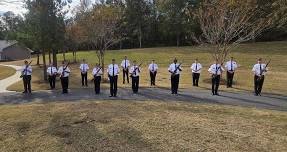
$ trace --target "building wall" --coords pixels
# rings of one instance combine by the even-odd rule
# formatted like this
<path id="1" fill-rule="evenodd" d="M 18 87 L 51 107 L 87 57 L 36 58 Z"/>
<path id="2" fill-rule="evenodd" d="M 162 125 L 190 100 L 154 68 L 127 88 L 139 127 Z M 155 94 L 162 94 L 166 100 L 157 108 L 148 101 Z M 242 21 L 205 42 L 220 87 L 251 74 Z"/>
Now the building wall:
<path id="1" fill-rule="evenodd" d="M 15 45 L 8 47 L 4 49 L 3 48 L 1 59 L 4 60 L 20 60 L 27 59 L 31 57 L 31 52 L 26 48 L 21 46 Z"/>

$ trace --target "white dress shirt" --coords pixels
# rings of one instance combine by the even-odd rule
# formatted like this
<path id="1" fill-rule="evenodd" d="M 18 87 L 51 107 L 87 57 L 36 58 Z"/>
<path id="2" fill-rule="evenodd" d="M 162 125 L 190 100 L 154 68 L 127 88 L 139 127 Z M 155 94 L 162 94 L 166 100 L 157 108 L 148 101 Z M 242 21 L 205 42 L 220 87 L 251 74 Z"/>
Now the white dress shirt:
<path id="1" fill-rule="evenodd" d="M 29 66 L 24 65 L 22 68 L 21 73 L 22 71 L 22 75 L 32 75 L 32 68 L 29 64 Z"/>
<path id="2" fill-rule="evenodd" d="M 115 76 L 119 75 L 120 70 L 118 65 L 116 64 L 110 64 L 108 67 L 107 71 L 109 76 Z"/>
<path id="3" fill-rule="evenodd" d="M 133 77 L 136 77 L 140 75 L 140 68 L 137 66 L 132 66 L 130 69 L 129 73 L 132 74 Z"/>
<path id="4" fill-rule="evenodd" d="M 89 69 L 89 68 L 88 64 L 81 64 L 80 67 L 81 73 L 87 73 Z"/>
<path id="5" fill-rule="evenodd" d="M 179 65 L 178 63 L 177 64 L 174 63 L 171 64 L 168 69 L 169 72 L 173 73 L 173 72 L 176 72 L 174 74 L 177 75 L 181 73 L 181 71 L 179 69 L 182 69 L 181 66 L 180 67 L 178 67 Z M 176 69 L 177 69 L 177 70 Z M 176 71 L 175 70 L 176 70 Z"/>
<path id="6" fill-rule="evenodd" d="M 103 73 L 102 68 L 98 67 L 95 67 L 92 72 L 93 76 L 101 76 Z"/>
<path id="7" fill-rule="evenodd" d="M 260 76 L 265 75 L 267 70 L 269 69 L 267 67 L 266 69 L 266 64 L 255 64 L 252 70 L 253 72 L 256 76 Z M 260 72 L 263 71 L 262 73 Z"/>
<path id="8" fill-rule="evenodd" d="M 191 66 L 192 73 L 201 73 L 202 65 L 199 63 L 193 63 Z"/>
<path id="9" fill-rule="evenodd" d="M 47 72 L 49 76 L 51 76 L 56 75 L 58 71 L 57 68 L 52 66 L 51 68 L 51 66 L 47 68 Z"/>
<path id="10" fill-rule="evenodd" d="M 65 67 L 61 66 L 60 68 L 59 66 L 58 73 L 60 76 L 61 77 L 69 77 L 71 71 L 70 71 L 69 67 Z M 65 68 L 66 68 L 66 69 L 65 70 Z"/>
<path id="11" fill-rule="evenodd" d="M 125 69 L 129 68 L 130 64 L 130 61 L 126 59 L 127 60 L 123 60 L 121 64 L 121 66 L 124 70 Z"/>
<path id="12" fill-rule="evenodd" d="M 150 70 L 148 71 L 155 72 L 158 70 L 158 65 L 154 63 L 151 63 L 148 68 Z"/>
<path id="13" fill-rule="evenodd" d="M 223 67 L 219 64 L 212 64 L 208 70 L 209 73 L 216 75 L 221 75 L 222 73 L 222 71 L 224 71 Z"/>
<path id="14" fill-rule="evenodd" d="M 225 67 L 227 71 L 235 71 L 238 67 L 237 63 L 235 61 L 231 61 L 231 60 L 227 62 L 226 61 Z"/>

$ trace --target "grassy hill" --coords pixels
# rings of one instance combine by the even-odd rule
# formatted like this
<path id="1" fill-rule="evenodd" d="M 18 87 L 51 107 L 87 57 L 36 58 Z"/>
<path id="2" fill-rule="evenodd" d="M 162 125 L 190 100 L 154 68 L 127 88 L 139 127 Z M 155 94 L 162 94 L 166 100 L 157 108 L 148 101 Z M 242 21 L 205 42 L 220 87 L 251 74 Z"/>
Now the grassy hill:
<path id="1" fill-rule="evenodd" d="M 0 80 L 2 80 L 13 75 L 14 73 L 15 75 L 15 70 L 12 68 L 4 66 L 0 66 Z"/>
<path id="2" fill-rule="evenodd" d="M 260 110 L 227 106 L 196 104 L 192 104 L 177 102 L 171 102 L 167 103 L 148 101 L 143 102 L 121 101 L 79 101 L 71 103 L 67 102 L 63 103 L 38 103 L 19 105 L 10 105 L 0 106 L 0 151 L 44 151 L 48 152 L 61 151 L 73 152 L 86 151 L 110 151 L 117 152 L 126 151 L 133 152 L 160 151 L 164 152 L 171 151 L 251 151 L 255 152 L 268 151 L 287 151 L 287 113 L 265 110 Z"/>
<path id="3" fill-rule="evenodd" d="M 136 60 L 144 63 L 140 82 L 142 86 L 149 86 L 149 77 L 147 69 L 149 62 L 154 58 L 158 64 L 160 68 L 157 80 L 157 85 L 161 87 L 170 87 L 169 74 L 167 71 L 168 66 L 175 57 L 184 62 L 183 66 L 184 70 L 181 76 L 180 83 L 180 88 L 188 88 L 192 89 L 192 82 L 190 66 L 193 62 L 195 58 L 199 58 L 204 67 L 200 81 L 200 86 L 203 88 L 210 88 L 209 80 L 210 76 L 207 72 L 209 65 L 213 63 L 210 53 L 210 48 L 204 47 L 163 47 L 159 48 L 130 49 L 126 50 L 113 50 L 107 52 L 105 61 L 107 66 L 114 57 L 119 65 L 123 58 L 126 54 L 130 60 Z M 282 41 L 280 42 L 269 42 L 241 44 L 231 52 L 231 56 L 233 56 L 240 66 L 235 76 L 235 89 L 226 89 L 224 85 L 219 89 L 237 91 L 243 90 L 252 91 L 253 89 L 253 74 L 251 70 L 253 66 L 257 61 L 257 58 L 261 57 L 265 60 L 272 59 L 270 66 L 270 71 L 267 76 L 264 86 L 263 92 L 268 92 L 280 94 L 287 94 L 287 89 L 283 84 L 287 82 L 287 66 L 287 41 Z M 37 67 L 34 67 L 33 78 L 33 86 L 34 90 L 43 89 L 48 89 L 48 85 L 42 82 L 42 70 Z M 78 53 L 78 60 L 86 59 L 92 68 L 97 62 L 96 52 L 92 51 L 83 51 Z M 80 88 L 80 81 L 79 64 L 72 65 L 71 88 Z M 15 90 L 19 91 L 23 88 L 21 82 L 20 82 L 10 87 L 10 90 Z M 66 58 L 72 60 L 72 53 L 66 54 Z M 63 59 L 61 53 L 58 56 L 59 61 Z M 129 85 L 120 85 L 121 87 L 129 87 Z M 225 78 L 225 73 L 222 77 Z M 122 80 L 121 75 L 119 80 Z M 58 89 L 60 86 L 58 83 Z"/>

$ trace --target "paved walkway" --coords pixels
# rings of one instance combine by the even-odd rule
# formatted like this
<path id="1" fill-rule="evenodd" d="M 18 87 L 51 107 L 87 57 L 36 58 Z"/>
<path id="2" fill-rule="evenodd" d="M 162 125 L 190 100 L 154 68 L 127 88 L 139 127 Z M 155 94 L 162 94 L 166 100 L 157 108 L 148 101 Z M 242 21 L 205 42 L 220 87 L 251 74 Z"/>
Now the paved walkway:
<path id="1" fill-rule="evenodd" d="M 176 96 L 170 94 L 170 90 L 163 88 L 140 88 L 139 94 L 132 94 L 131 89 L 127 88 L 119 88 L 118 98 L 109 98 L 109 89 L 103 89 L 102 94 L 98 95 L 94 95 L 93 89 L 83 88 L 85 89 L 75 89 L 71 90 L 70 94 L 66 95 L 61 94 L 61 90 L 49 91 L 37 91 L 30 95 L 14 92 L 8 91 L 7 87 L 21 80 L 20 78 L 21 72 L 20 73 L 21 66 L 5 65 L 0 64 L 0 65 L 5 66 L 11 67 L 16 69 L 16 73 L 12 76 L 0 81 L 0 104 L 17 104 L 33 102 L 44 102 L 44 103 L 57 101 L 68 102 L 77 102 L 81 100 L 89 100 L 93 101 L 98 100 L 118 100 L 141 101 L 145 101 L 150 100 L 154 101 L 173 102 L 180 101 L 184 102 L 201 103 L 208 103 L 229 105 L 251 107 L 287 111 L 287 96 L 276 95 L 272 94 L 265 94 L 262 96 L 253 96 L 253 94 L 249 92 L 221 92 L 221 96 L 212 96 L 209 90 L 200 89 L 191 91 L 192 90 L 184 89 L 180 90 L 180 95 Z"/>
<path id="2" fill-rule="evenodd" d="M 7 88 L 11 85 L 21 80 L 20 75 L 21 77 L 21 66 L 10 65 L 0 64 L 1 66 L 5 66 L 13 68 L 16 70 L 16 73 L 13 75 L 5 79 L 1 80 L 0 81 L 0 93 L 10 92 L 12 91 L 8 91 Z"/>
<path id="3" fill-rule="evenodd" d="M 253 96 L 252 93 L 244 92 L 221 92 L 221 96 L 212 96 L 209 90 L 199 90 L 193 91 L 185 89 L 186 90 L 180 90 L 180 95 L 176 96 L 175 95 L 171 95 L 169 89 L 159 88 L 140 88 L 139 94 L 132 94 L 131 89 L 127 88 L 119 88 L 118 98 L 109 98 L 109 89 L 104 89 L 100 95 L 95 95 L 92 89 L 84 88 L 86 89 L 75 89 L 71 90 L 69 94 L 65 95 L 61 94 L 61 90 L 49 91 L 41 91 L 33 92 L 33 94 L 29 95 L 18 93 L 4 93 L 0 94 L 0 104 L 17 104 L 33 102 L 47 103 L 52 102 L 78 102 L 82 100 L 94 101 L 101 100 L 122 100 L 139 102 L 153 100 L 151 101 L 172 102 L 180 102 L 203 103 L 207 103 L 229 105 L 237 106 L 252 107 L 266 109 L 278 110 L 283 111 L 287 111 L 287 96 L 274 95 L 270 94 L 265 95 L 261 96 Z"/>

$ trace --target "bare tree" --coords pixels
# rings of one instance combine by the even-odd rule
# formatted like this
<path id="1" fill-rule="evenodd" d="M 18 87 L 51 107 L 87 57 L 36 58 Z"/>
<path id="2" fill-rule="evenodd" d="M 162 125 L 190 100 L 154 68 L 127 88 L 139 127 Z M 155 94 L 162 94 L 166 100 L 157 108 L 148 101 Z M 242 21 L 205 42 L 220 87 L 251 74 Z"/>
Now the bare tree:
<path id="1" fill-rule="evenodd" d="M 234 1 L 226 0 L 203 0 L 202 2 L 195 12 L 191 12 L 194 17 L 199 21 L 200 27 L 202 31 L 202 35 L 194 38 L 199 44 L 209 44 L 213 46 L 212 54 L 214 59 L 217 59 L 223 63 L 229 53 L 233 47 L 239 44 L 244 42 L 249 41 L 255 38 L 272 25 L 272 18 L 273 14 L 272 12 L 268 13 L 264 12 L 258 7 L 257 0 L 232 0 Z"/>
<path id="2" fill-rule="evenodd" d="M 117 28 L 119 27 L 119 23 L 121 15 L 121 13 L 120 8 L 116 7 L 117 6 L 112 6 L 101 4 L 95 4 L 92 9 L 85 12 L 80 21 L 83 30 L 82 31 L 82 38 L 85 38 L 86 42 L 87 42 L 92 45 L 93 49 L 96 49 L 96 51 L 99 62 L 104 70 L 105 62 L 104 62 L 106 50 L 112 46 L 120 41 L 120 36 L 117 32 Z"/>

